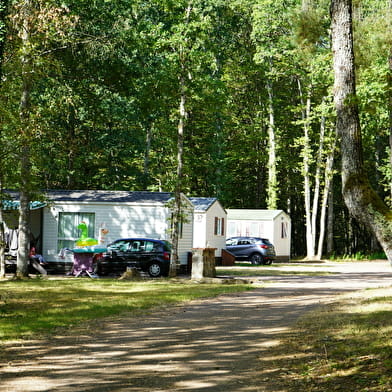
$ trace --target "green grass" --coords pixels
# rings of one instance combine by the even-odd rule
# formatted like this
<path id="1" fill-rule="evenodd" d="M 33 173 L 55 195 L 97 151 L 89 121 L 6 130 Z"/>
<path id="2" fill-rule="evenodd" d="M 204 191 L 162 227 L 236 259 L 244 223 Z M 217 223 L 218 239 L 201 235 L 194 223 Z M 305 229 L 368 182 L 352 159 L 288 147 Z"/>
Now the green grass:
<path id="1" fill-rule="evenodd" d="M 286 387 L 286 391 L 294 392 L 299 390 L 315 392 L 319 391 L 370 392 L 384 392 L 392 390 L 392 288 L 367 290 L 344 297 L 338 302 L 328 306 L 324 306 L 317 311 L 309 314 L 298 323 L 296 330 L 284 338 L 280 348 L 282 355 L 279 361 L 273 365 L 283 368 L 290 369 L 288 373 L 279 377 L 278 382 Z"/>
<path id="2" fill-rule="evenodd" d="M 177 282 L 167 280 L 145 281 L 136 282 L 110 279 L 95 280 L 84 278 L 80 278 L 55 280 L 33 279 L 25 281 L 16 281 L 10 280 L 0 281 L 0 342 L 30 338 L 40 335 L 53 333 L 57 328 L 69 328 L 89 321 L 127 313 L 136 314 L 156 308 L 164 308 L 168 305 L 199 298 L 216 296 L 225 293 L 231 293 L 251 289 L 251 285 L 194 284 L 189 281 Z"/>
<path id="3" fill-rule="evenodd" d="M 357 252 L 354 254 L 337 255 L 333 254 L 328 258 L 332 261 L 339 262 L 343 262 L 356 261 L 354 262 L 362 261 L 381 260 L 386 260 L 387 258 L 384 252 L 380 252 L 376 253 L 368 254 L 361 252 Z"/>

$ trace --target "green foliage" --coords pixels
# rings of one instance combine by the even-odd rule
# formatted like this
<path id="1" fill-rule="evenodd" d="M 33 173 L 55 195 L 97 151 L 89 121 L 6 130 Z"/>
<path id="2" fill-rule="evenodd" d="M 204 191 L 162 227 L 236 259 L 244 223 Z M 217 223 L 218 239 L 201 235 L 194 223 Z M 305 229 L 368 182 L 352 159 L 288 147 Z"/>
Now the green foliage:
<path id="1" fill-rule="evenodd" d="M 303 153 L 309 156 L 309 178 L 313 181 L 316 172 L 321 118 L 325 118 L 327 134 L 322 157 L 322 162 L 334 144 L 334 117 L 331 107 L 332 85 L 328 1 L 216 0 L 159 0 L 143 1 L 70 0 L 65 3 L 37 0 L 30 16 L 34 32 L 29 50 L 31 56 L 33 85 L 30 117 L 33 188 L 158 190 L 173 191 L 177 182 L 176 169 L 179 77 L 184 75 L 186 80 L 187 114 L 184 148 L 183 192 L 187 194 L 218 197 L 225 207 L 264 208 L 268 205 L 268 155 L 269 97 L 267 86 L 272 87 L 277 161 L 277 208 L 290 211 L 293 224 L 292 238 L 298 255 L 304 253 Z M 392 42 L 385 1 L 368 1 L 355 2 L 358 92 L 362 123 L 365 161 L 372 184 L 384 199 L 389 198 L 391 173 L 388 144 L 387 54 Z M 10 18 L 1 18 L 8 32 L 0 98 L 2 168 L 6 186 L 16 188 L 22 180 L 14 163 L 19 151 L 19 105 L 22 86 L 20 51 L 21 2 L 12 1 L 9 8 Z M 339 253 L 356 253 L 355 243 L 367 248 L 369 240 L 347 217 L 339 189 L 339 176 L 335 176 L 335 240 Z M 311 96 L 311 112 L 308 118 L 303 118 L 305 96 Z M 304 149 L 304 122 L 309 125 L 309 145 Z"/>

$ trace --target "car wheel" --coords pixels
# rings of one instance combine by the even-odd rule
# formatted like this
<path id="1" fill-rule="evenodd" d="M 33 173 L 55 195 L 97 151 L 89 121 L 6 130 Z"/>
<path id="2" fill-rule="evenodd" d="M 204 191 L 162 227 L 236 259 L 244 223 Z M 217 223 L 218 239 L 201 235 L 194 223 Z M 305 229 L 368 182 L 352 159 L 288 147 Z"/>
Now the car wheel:
<path id="1" fill-rule="evenodd" d="M 152 277 L 158 277 L 162 275 L 162 267 L 160 263 L 158 262 L 152 262 L 148 267 L 148 271 L 147 269 L 148 274 Z"/>
<path id="2" fill-rule="evenodd" d="M 251 265 L 252 264 L 262 264 L 263 262 L 263 258 L 259 253 L 255 253 L 250 256 Z"/>

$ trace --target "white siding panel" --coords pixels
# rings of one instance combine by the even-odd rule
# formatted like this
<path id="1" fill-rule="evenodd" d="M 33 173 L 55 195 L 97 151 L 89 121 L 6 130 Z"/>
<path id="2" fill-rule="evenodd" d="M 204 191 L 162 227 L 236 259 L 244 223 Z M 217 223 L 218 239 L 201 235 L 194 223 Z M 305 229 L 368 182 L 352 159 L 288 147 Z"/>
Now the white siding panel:
<path id="1" fill-rule="evenodd" d="M 145 237 L 159 239 L 169 239 L 167 231 L 169 210 L 162 205 L 133 205 L 129 204 L 119 205 L 114 205 L 109 203 L 101 204 L 85 203 L 87 204 L 65 203 L 44 208 L 43 223 L 43 254 L 47 261 L 67 261 L 72 262 L 72 254 L 66 254 L 65 260 L 58 255 L 57 242 L 59 212 L 90 212 L 95 213 L 95 234 L 94 238 L 99 238 L 99 231 L 100 227 L 104 227 L 109 230 L 105 238 L 107 244 L 119 238 L 134 237 Z M 183 233 L 183 237 L 179 242 L 179 253 L 181 264 L 186 264 L 188 252 L 192 250 L 193 230 L 193 223 L 184 224 Z"/>
<path id="2" fill-rule="evenodd" d="M 194 217 L 193 241 L 193 248 L 203 248 L 205 247 L 207 242 L 206 225 L 207 225 L 206 220 L 206 214 L 207 213 L 198 211 L 199 212 L 195 212 Z"/>
<path id="3" fill-rule="evenodd" d="M 193 237 L 193 221 L 194 219 L 193 206 L 190 202 L 189 204 L 190 211 L 188 215 L 187 220 L 183 225 L 182 236 L 179 240 L 178 247 L 178 252 L 179 260 L 181 265 L 187 265 L 188 259 L 188 253 L 192 251 Z"/>
<path id="4" fill-rule="evenodd" d="M 227 229 L 227 216 L 226 212 L 219 203 L 216 202 L 208 209 L 207 214 L 206 242 L 205 246 L 211 248 L 216 248 L 215 255 L 216 257 L 220 257 L 223 248 L 225 248 L 225 244 Z M 215 218 L 224 219 L 224 228 L 223 235 L 215 235 Z"/>

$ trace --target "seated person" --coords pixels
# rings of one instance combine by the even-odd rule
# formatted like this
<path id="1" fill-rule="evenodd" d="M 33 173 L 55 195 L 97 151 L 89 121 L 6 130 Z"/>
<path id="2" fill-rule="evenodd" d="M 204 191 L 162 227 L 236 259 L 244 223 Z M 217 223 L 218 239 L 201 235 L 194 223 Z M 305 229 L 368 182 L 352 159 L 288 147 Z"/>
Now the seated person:
<path id="1" fill-rule="evenodd" d="M 36 250 L 35 246 L 32 246 L 30 249 L 29 257 L 33 262 L 33 260 L 37 261 L 41 264 L 45 264 L 45 261 L 42 255 L 37 253 L 36 254 Z"/>

